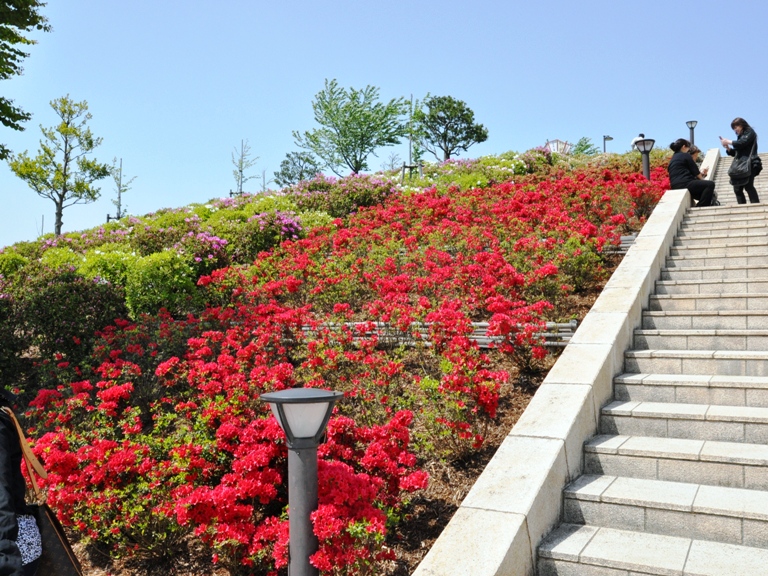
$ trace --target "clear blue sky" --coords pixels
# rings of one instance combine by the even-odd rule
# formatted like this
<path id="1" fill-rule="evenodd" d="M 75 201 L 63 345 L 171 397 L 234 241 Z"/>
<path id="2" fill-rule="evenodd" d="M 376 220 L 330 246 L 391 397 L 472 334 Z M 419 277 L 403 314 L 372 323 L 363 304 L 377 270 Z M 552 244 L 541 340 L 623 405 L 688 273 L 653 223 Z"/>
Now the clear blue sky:
<path id="1" fill-rule="evenodd" d="M 262 169 L 270 180 L 286 153 L 296 150 L 291 131 L 315 128 L 310 104 L 326 79 L 336 78 L 342 87 L 378 86 L 383 100 L 401 96 L 450 95 L 465 101 L 489 131 L 489 141 L 471 148 L 465 157 L 525 150 L 556 138 L 573 142 L 585 135 L 601 148 L 603 134 L 614 136 L 607 151 L 627 152 L 631 139 L 641 131 L 665 147 L 676 137 L 688 137 L 685 120 L 698 119 L 695 143 L 705 150 L 719 146 L 718 135 L 731 135 L 729 123 L 736 116 L 744 116 L 760 134 L 768 135 L 766 78 L 768 3 L 752 0 L 729 5 L 721 1 L 679 2 L 609 0 L 601 1 L 441 1 L 287 0 L 282 2 L 223 0 L 214 3 L 197 0 L 50 0 L 44 10 L 54 31 L 38 35 L 22 76 L 0 82 L 0 92 L 34 115 L 23 133 L 0 127 L 0 140 L 15 151 L 38 151 L 41 126 L 53 126 L 56 118 L 48 102 L 63 95 L 88 102 L 93 118 L 89 126 L 104 141 L 93 157 L 108 162 L 122 157 L 125 176 L 137 176 L 124 200 L 130 213 L 141 214 L 224 196 L 235 187 L 231 153 L 246 138 L 258 160 L 246 189 L 260 189 Z M 54 203 L 38 197 L 3 164 L 0 168 L 0 246 L 36 238 L 44 218 L 44 232 L 53 231 Z M 103 180 L 101 200 L 93 204 L 73 206 L 64 211 L 64 231 L 82 230 L 103 223 L 115 197 L 112 180 Z M 392 151 L 407 159 L 407 145 L 383 150 L 368 163 L 378 170 Z"/>

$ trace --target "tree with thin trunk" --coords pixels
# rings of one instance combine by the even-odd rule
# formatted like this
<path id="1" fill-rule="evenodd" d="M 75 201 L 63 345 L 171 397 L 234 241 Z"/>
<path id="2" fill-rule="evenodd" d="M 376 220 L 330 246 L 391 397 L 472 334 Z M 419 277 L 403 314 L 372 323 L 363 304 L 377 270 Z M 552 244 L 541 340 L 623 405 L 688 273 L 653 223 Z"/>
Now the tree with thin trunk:
<path id="1" fill-rule="evenodd" d="M 413 120 L 416 125 L 415 130 L 419 143 L 440 161 L 439 151 L 442 156 L 442 160 L 447 160 L 467 149 L 474 144 L 486 141 L 488 137 L 488 130 L 481 124 L 474 122 L 474 112 L 462 101 L 449 96 L 433 96 L 427 95 L 422 104 L 413 113 Z"/>
<path id="2" fill-rule="evenodd" d="M 254 175 L 249 176 L 245 176 L 245 171 L 253 167 L 256 163 L 259 157 L 251 158 L 252 152 L 248 140 L 241 140 L 241 146 L 239 152 L 236 147 L 232 155 L 232 162 L 234 166 L 233 174 L 236 184 L 236 191 L 230 194 L 241 195 L 244 193 L 243 187 L 246 182 L 254 178 Z"/>
<path id="3" fill-rule="evenodd" d="M 310 153 L 304 152 L 289 152 L 280 164 L 280 170 L 274 173 L 274 182 L 283 187 L 291 186 L 303 180 L 309 179 L 314 177 L 321 172 L 321 168 L 316 159 Z"/>
<path id="4" fill-rule="evenodd" d="M 100 189 L 93 184 L 111 174 L 110 166 L 87 157 L 102 142 L 102 138 L 95 138 L 87 124 L 92 117 L 88 110 L 87 101 L 75 102 L 68 95 L 49 102 L 60 120 L 59 124 L 50 128 L 40 127 L 44 137 L 40 142 L 41 147 L 36 157 L 30 157 L 26 151 L 12 158 L 8 163 L 12 171 L 40 196 L 52 200 L 55 205 L 55 220 L 54 231 L 56 236 L 61 235 L 64 209 L 74 204 L 95 202 L 100 196 Z"/>
<path id="5" fill-rule="evenodd" d="M 325 87 L 317 94 L 313 103 L 314 117 L 320 128 L 302 133 L 294 130 L 293 135 L 297 146 L 308 151 L 323 162 L 323 165 L 341 177 L 345 166 L 355 174 L 368 169 L 367 157 L 380 147 L 399 144 L 402 136 L 406 134 L 406 126 L 402 123 L 408 108 L 404 98 L 395 98 L 386 103 L 379 102 L 379 89 L 370 85 L 361 90 L 352 88 L 344 89 L 334 80 L 325 80 Z"/>

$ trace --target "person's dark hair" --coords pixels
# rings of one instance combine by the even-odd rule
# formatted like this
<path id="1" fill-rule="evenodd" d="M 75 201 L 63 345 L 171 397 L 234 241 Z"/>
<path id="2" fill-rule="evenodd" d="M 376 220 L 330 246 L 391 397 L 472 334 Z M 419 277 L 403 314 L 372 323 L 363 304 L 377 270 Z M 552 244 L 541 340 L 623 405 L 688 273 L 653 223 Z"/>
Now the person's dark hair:
<path id="1" fill-rule="evenodd" d="M 736 117 L 731 123 L 731 129 L 735 129 L 736 126 L 740 126 L 745 130 L 749 128 L 750 128 L 750 126 L 746 120 L 740 117 Z"/>
<path id="2" fill-rule="evenodd" d="M 692 144 L 689 148 L 689 149 L 688 153 L 692 156 L 697 153 L 700 153 L 701 151 L 698 147 Z"/>
<path id="3" fill-rule="evenodd" d="M 689 141 L 683 138 L 680 138 L 670 144 L 669 148 L 675 152 L 679 152 L 683 146 L 690 147 L 691 145 Z"/>

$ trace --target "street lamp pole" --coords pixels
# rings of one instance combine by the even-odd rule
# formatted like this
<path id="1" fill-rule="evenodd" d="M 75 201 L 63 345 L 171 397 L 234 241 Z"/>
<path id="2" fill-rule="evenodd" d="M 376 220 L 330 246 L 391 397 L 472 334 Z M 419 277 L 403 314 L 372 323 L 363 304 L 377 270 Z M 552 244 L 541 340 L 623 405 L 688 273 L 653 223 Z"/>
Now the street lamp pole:
<path id="1" fill-rule="evenodd" d="M 686 124 L 688 126 L 690 135 L 690 140 L 692 146 L 694 143 L 694 129 L 697 125 L 697 121 L 693 120 L 691 121 L 687 121 Z"/>
<path id="2" fill-rule="evenodd" d="M 603 138 L 603 153 L 606 153 L 606 141 L 610 141 L 613 140 L 613 137 L 608 135 L 604 135 Z"/>
<path id="3" fill-rule="evenodd" d="M 642 157 L 643 174 L 647 180 L 650 180 L 650 162 L 649 155 L 654 145 L 655 141 L 654 139 L 644 138 L 635 141 L 635 145 L 641 153 Z"/>
<path id="4" fill-rule="evenodd" d="M 310 516 L 318 507 L 318 482 L 317 449 L 331 415 L 334 406 L 343 393 L 311 388 L 295 388 L 263 394 L 260 399 L 267 402 L 287 437 L 288 455 L 289 535 L 289 575 L 294 576 L 318 576 L 319 570 L 310 564 L 309 558 L 318 550 L 318 541 L 313 531 Z"/>

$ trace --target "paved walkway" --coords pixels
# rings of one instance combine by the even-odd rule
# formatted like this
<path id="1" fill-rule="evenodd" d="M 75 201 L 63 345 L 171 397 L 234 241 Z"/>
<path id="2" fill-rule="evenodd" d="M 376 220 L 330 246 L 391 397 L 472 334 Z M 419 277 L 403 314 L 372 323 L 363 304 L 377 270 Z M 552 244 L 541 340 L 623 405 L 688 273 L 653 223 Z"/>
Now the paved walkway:
<path id="1" fill-rule="evenodd" d="M 625 354 L 624 373 L 614 378 L 614 400 L 602 408 L 599 434 L 584 446 L 584 474 L 564 489 L 563 522 L 539 547 L 538 572 L 542 576 L 729 575 L 768 574 L 768 169 L 756 182 L 763 204 L 738 206 L 726 175 L 730 157 L 721 160 L 714 177 L 721 206 L 688 211 L 633 341 L 634 347 Z M 761 155 L 767 168 L 768 155 Z"/>

